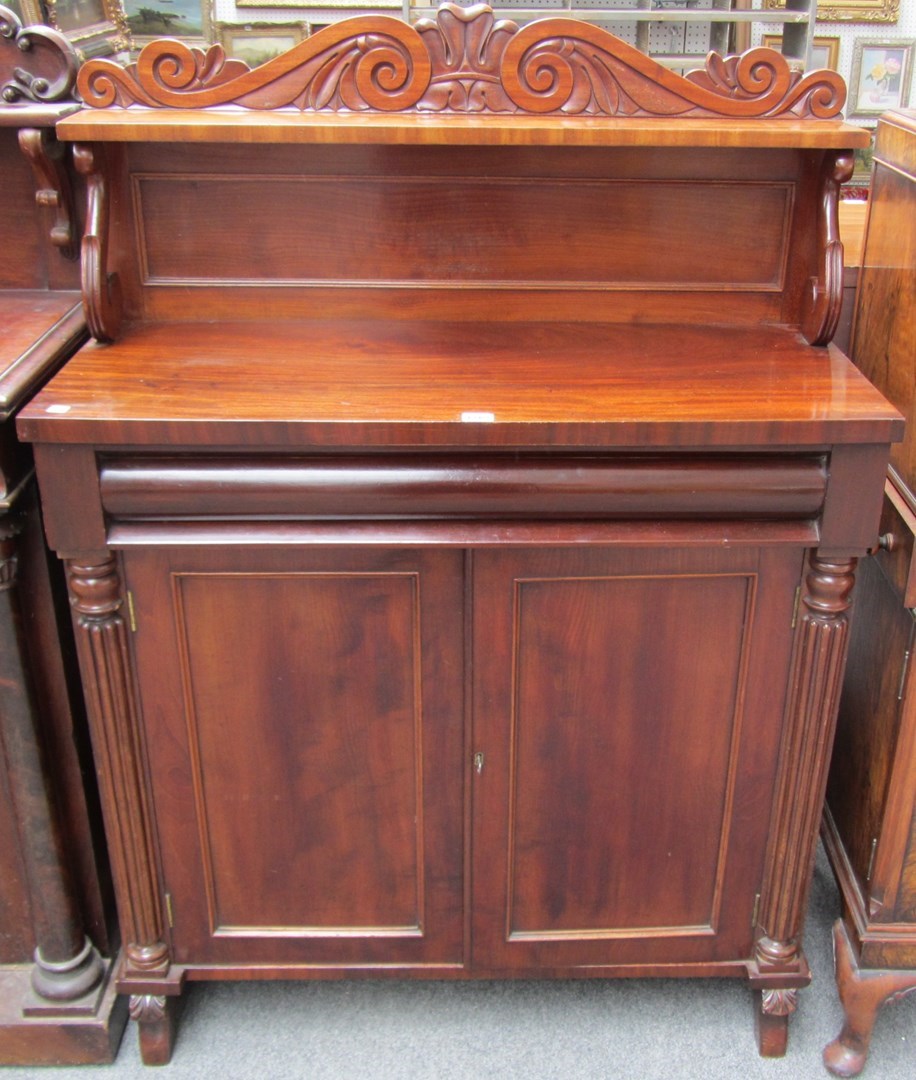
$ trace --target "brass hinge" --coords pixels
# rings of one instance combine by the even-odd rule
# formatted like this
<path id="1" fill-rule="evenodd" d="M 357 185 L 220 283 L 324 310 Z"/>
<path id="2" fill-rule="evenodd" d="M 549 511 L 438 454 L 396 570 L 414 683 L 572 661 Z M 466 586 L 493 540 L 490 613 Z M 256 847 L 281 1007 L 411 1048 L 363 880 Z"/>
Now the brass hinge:
<path id="1" fill-rule="evenodd" d="M 170 892 L 165 892 L 165 903 L 169 928 L 174 928 L 174 916 L 172 896 Z"/>
<path id="2" fill-rule="evenodd" d="M 801 586 L 799 585 L 795 591 L 791 624 L 792 630 L 796 627 L 799 608 L 801 595 Z"/>
<path id="3" fill-rule="evenodd" d="M 129 589 L 127 592 L 127 601 L 129 625 L 132 632 L 137 632 L 137 621 L 133 593 Z"/>
<path id="4" fill-rule="evenodd" d="M 898 687 L 897 700 L 903 700 L 908 669 L 911 655 L 911 651 L 907 650 L 904 654 L 900 679 Z"/>
<path id="5" fill-rule="evenodd" d="M 751 925 L 752 929 L 756 929 L 759 913 L 759 909 L 761 897 L 760 893 L 755 894 Z"/>
<path id="6" fill-rule="evenodd" d="M 869 862 L 866 877 L 866 882 L 870 882 L 872 876 L 876 855 L 878 840 L 876 836 L 872 841 L 871 846 Z"/>

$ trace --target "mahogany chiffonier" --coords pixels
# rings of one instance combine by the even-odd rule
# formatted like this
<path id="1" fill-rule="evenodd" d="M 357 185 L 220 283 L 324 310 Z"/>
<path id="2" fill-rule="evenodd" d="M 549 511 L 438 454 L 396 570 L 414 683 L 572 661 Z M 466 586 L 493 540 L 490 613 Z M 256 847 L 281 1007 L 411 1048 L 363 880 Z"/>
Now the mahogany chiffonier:
<path id="1" fill-rule="evenodd" d="M 851 354 L 856 363 L 910 421 L 904 441 L 893 450 L 887 476 L 879 549 L 865 566 L 852 638 L 850 662 L 843 690 L 824 823 L 824 839 L 841 892 L 844 912 L 834 931 L 838 986 L 846 1017 L 842 1032 L 824 1051 L 829 1069 L 840 1076 L 858 1075 L 864 1065 L 875 1017 L 883 1003 L 916 990 L 916 698 L 911 659 L 915 648 L 916 566 L 912 558 L 916 528 L 916 432 L 913 428 L 916 398 L 916 111 L 888 112 L 878 123 L 870 204 L 857 297 Z"/>
<path id="2" fill-rule="evenodd" d="M 30 447 L 17 441 L 14 427 L 17 410 L 88 337 L 79 295 L 79 230 L 74 214 L 72 171 L 54 134 L 54 122 L 78 107 L 72 95 L 79 61 L 65 37 L 45 27 L 24 28 L 14 13 L 0 6 L 0 235 L 4 244 L 0 272 L 0 1064 L 86 1063 L 112 1061 L 127 1015 L 114 989 L 111 968 L 113 906 L 84 714 L 63 572 L 44 544 Z"/>
<path id="3" fill-rule="evenodd" d="M 126 945 L 117 984 L 129 996 L 147 1062 L 167 1060 L 182 981 L 224 978 L 737 976 L 755 989 L 761 1052 L 783 1053 L 789 1016 L 810 976 L 800 939 L 845 656 L 855 561 L 875 542 L 889 442 L 900 437 L 902 418 L 830 342 L 843 283 L 836 196 L 866 135 L 839 120 L 845 89 L 833 72 L 799 76 L 771 49 L 709 63 L 689 78 L 673 74 L 606 32 L 576 21 L 496 22 L 489 8 L 447 6 L 417 26 L 374 15 L 336 24 L 257 70 L 174 42 L 150 43 L 130 70 L 94 59 L 77 82 L 87 108 L 59 124 L 89 188 L 82 285 L 93 337 L 20 416 L 20 433 L 34 443 L 50 545 L 65 559 Z"/>

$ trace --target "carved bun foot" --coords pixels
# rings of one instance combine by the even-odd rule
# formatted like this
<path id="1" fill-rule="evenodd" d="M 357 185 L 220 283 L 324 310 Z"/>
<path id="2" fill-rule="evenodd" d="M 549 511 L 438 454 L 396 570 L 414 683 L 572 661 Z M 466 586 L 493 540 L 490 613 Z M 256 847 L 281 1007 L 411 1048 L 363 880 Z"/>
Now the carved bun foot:
<path id="1" fill-rule="evenodd" d="M 130 998 L 129 1016 L 139 1024 L 139 1043 L 142 1062 L 147 1065 L 167 1065 L 171 1059 L 176 1029 L 179 998 L 154 995 L 137 995 Z"/>
<path id="2" fill-rule="evenodd" d="M 841 1032 L 836 1039 L 825 1047 L 822 1058 L 826 1067 L 833 1075 L 844 1077 L 856 1077 L 864 1067 L 874 1024 L 878 1011 L 886 1002 L 897 1000 L 916 990 L 916 970 L 886 970 L 862 971 L 858 966 L 854 949 L 844 922 L 838 919 L 833 931 L 837 986 L 845 1018 Z"/>
<path id="3" fill-rule="evenodd" d="M 797 991 L 792 989 L 755 990 L 755 1011 L 756 1031 L 759 1054 L 763 1057 L 783 1057 L 787 1050 L 789 1017 L 797 1006 Z"/>
<path id="4" fill-rule="evenodd" d="M 98 986 L 105 972 L 105 966 L 99 954 L 87 937 L 83 948 L 76 956 L 64 962 L 50 962 L 42 956 L 40 947 L 36 949 L 31 977 L 32 987 L 39 996 L 55 1001 L 71 1001 L 84 996 Z"/>

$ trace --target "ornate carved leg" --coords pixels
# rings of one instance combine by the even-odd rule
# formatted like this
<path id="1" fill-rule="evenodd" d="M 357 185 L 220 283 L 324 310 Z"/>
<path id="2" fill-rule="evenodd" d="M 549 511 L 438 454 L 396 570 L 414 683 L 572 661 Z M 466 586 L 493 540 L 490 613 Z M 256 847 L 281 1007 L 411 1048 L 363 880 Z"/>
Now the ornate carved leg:
<path id="1" fill-rule="evenodd" d="M 138 995 L 131 1002 L 131 1015 L 140 1022 L 143 1059 L 152 1065 L 169 1061 L 173 1035 L 173 1005 L 158 1004 L 163 996 L 178 994 L 181 983 L 169 978 L 170 957 L 165 938 L 148 797 L 145 784 L 144 753 L 116 561 L 106 553 L 95 560 L 70 560 L 67 565 L 69 588 L 95 752 L 99 760 L 101 792 L 126 959 L 118 985 Z"/>
<path id="2" fill-rule="evenodd" d="M 858 1076 L 865 1064 L 874 1023 L 878 1012 L 884 1004 L 916 991 L 916 970 L 884 970 L 862 971 L 858 966 L 854 949 L 843 921 L 838 919 L 833 931 L 837 986 L 845 1017 L 841 1032 L 835 1040 L 826 1046 L 823 1055 L 824 1064 L 832 1074 L 843 1077 Z"/>
<path id="3" fill-rule="evenodd" d="M 31 904 L 36 947 L 31 986 L 41 997 L 56 1001 L 74 1001 L 98 987 L 105 970 L 101 957 L 86 936 L 76 899 L 57 810 L 45 760 L 17 589 L 18 568 L 17 545 L 18 523 L 9 515 L 0 522 L 0 743 L 6 759 L 10 795 L 14 808 Z"/>
<path id="4" fill-rule="evenodd" d="M 760 1054 L 775 1057 L 785 1052 L 788 1015 L 796 1008 L 796 988 L 810 979 L 799 940 L 810 882 L 848 643 L 848 613 L 856 563 L 855 559 L 827 559 L 811 552 L 799 610 L 781 750 L 781 760 L 764 884 L 761 896 L 757 941 L 751 975 L 752 986 L 762 991 L 758 1026 Z"/>

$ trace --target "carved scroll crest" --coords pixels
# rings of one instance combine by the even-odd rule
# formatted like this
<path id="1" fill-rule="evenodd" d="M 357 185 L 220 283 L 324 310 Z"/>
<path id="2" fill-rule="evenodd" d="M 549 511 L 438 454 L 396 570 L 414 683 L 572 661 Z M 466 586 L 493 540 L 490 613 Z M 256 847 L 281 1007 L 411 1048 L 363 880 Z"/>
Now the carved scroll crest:
<path id="1" fill-rule="evenodd" d="M 49 104 L 71 99 L 79 65 L 78 55 L 66 37 L 57 31 L 45 26 L 24 26 L 15 13 L 8 8 L 0 6 L 0 97 L 7 103 L 27 102 Z"/>
<path id="2" fill-rule="evenodd" d="M 91 107 L 205 108 L 230 105 L 253 109 L 295 108 L 311 112 L 521 113 L 598 116 L 719 118 L 786 117 L 827 119 L 838 115 L 846 99 L 845 83 L 835 72 L 821 71 L 802 76 L 775 50 L 759 48 L 728 59 L 711 53 L 704 70 L 680 76 L 599 27 L 572 19 L 543 19 L 520 28 L 514 21 L 496 21 L 491 8 L 481 4 L 467 9 L 445 3 L 434 20 L 422 20 L 414 27 L 385 15 L 356 17 L 328 27 L 255 70 L 226 56 L 218 45 L 204 52 L 173 41 L 151 42 L 127 70 L 104 58 L 88 62 L 80 73 L 79 90 Z"/>

